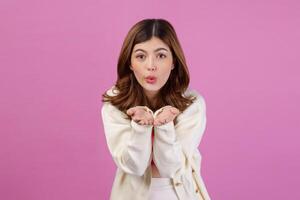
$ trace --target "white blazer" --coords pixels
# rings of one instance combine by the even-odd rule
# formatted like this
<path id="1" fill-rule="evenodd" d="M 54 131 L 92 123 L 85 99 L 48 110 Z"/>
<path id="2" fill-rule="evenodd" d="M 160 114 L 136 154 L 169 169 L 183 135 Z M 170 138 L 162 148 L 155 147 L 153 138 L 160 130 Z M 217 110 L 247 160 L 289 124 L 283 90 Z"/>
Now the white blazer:
<path id="1" fill-rule="evenodd" d="M 172 121 L 162 125 L 153 127 L 155 134 L 152 154 L 152 148 L 151 137 L 153 125 L 140 125 L 132 120 L 125 119 L 126 115 L 117 108 L 108 102 L 104 102 L 101 109 L 104 131 L 108 148 L 117 167 L 116 173 L 110 197 L 110 200 L 148 200 L 152 174 L 151 165 L 152 158 L 155 163 L 161 176 L 171 178 L 176 192 L 180 200 L 192 200 L 196 199 L 205 200 L 211 200 L 201 176 L 201 155 L 198 148 L 206 126 L 206 104 L 204 99 L 197 91 L 188 89 L 183 95 L 193 94 L 198 98 L 190 106 L 177 116 L 177 125 Z M 116 95 L 117 91 L 113 85 L 107 92 L 110 96 Z M 154 117 L 162 110 L 160 109 L 154 113 L 149 109 L 152 113 Z"/>

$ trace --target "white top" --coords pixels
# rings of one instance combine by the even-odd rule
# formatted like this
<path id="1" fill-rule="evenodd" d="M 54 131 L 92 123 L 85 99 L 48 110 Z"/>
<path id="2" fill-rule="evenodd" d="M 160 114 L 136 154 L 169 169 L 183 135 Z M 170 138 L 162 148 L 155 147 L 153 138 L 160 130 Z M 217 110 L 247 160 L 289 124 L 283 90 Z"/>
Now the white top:
<path id="1" fill-rule="evenodd" d="M 164 125 L 154 127 L 155 134 L 152 153 L 152 146 L 151 137 L 153 125 L 140 125 L 132 120 L 125 119 L 126 115 L 117 108 L 108 102 L 104 102 L 101 111 L 105 136 L 107 142 L 108 148 L 117 167 L 116 174 L 111 193 L 110 200 L 139 200 L 148 199 L 152 175 L 151 164 L 152 158 L 156 165 L 161 176 L 171 178 L 173 184 L 176 192 L 180 200 L 191 200 L 196 199 L 211 200 L 200 173 L 201 167 L 201 155 L 198 148 L 206 126 L 206 104 L 204 99 L 197 91 L 188 89 L 183 95 L 193 94 L 198 97 L 190 106 L 177 116 L 177 123 L 175 126 L 172 120 Z M 113 86 L 106 92 L 111 96 L 116 94 Z M 152 112 L 154 118 L 161 108 L 154 113 Z"/>

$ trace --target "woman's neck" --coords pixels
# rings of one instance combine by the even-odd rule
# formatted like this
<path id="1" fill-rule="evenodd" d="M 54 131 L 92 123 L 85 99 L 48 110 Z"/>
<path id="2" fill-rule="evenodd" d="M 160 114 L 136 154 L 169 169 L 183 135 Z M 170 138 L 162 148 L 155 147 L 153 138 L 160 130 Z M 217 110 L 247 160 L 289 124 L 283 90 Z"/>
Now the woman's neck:
<path id="1" fill-rule="evenodd" d="M 154 112 L 158 109 L 159 109 L 158 107 L 161 100 L 161 97 L 160 90 L 158 91 L 152 91 L 144 90 L 144 94 L 146 95 L 148 107 Z"/>
<path id="2" fill-rule="evenodd" d="M 152 102 L 156 101 L 158 96 L 158 92 L 156 91 L 144 91 L 146 96 L 147 96 L 147 99 L 151 102 Z"/>

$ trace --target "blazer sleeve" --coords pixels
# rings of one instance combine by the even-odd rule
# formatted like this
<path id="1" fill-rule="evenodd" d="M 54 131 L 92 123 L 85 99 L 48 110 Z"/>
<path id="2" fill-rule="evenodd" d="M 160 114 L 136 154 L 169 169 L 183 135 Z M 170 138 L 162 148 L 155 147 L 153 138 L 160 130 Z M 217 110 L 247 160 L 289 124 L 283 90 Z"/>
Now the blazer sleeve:
<path id="1" fill-rule="evenodd" d="M 197 97 L 195 101 L 185 110 L 177 116 L 177 123 L 174 127 L 174 122 L 172 121 L 169 122 L 160 126 L 155 126 L 155 138 L 153 148 L 153 159 L 162 177 L 173 177 L 177 170 L 181 170 L 182 167 L 184 167 L 186 159 L 190 160 L 194 153 L 196 149 L 197 150 L 205 130 L 206 124 L 206 105 L 205 101 L 203 97 L 197 93 Z"/>
<path id="2" fill-rule="evenodd" d="M 108 147 L 113 159 L 117 166 L 119 168 L 125 172 L 131 174 L 141 176 L 145 173 L 151 154 L 152 149 L 151 138 L 152 125 L 140 125 L 132 120 L 125 119 L 126 114 L 122 112 L 112 105 L 110 103 L 104 102 L 101 111 L 105 136 Z"/>

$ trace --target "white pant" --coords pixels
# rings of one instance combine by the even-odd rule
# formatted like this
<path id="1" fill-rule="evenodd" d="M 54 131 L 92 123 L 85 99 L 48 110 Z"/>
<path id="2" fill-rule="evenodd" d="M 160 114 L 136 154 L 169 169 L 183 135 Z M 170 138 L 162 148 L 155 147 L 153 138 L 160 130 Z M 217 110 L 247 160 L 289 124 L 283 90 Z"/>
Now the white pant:
<path id="1" fill-rule="evenodd" d="M 150 196 L 149 200 L 178 200 L 175 190 L 173 186 L 170 178 L 156 178 L 152 177 L 151 181 L 150 192 Z"/>

